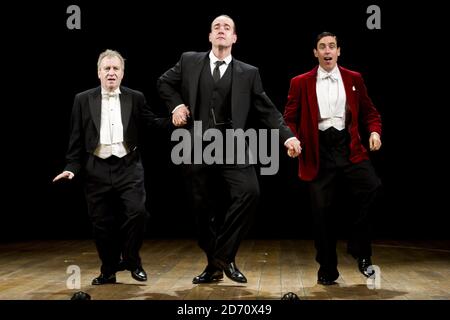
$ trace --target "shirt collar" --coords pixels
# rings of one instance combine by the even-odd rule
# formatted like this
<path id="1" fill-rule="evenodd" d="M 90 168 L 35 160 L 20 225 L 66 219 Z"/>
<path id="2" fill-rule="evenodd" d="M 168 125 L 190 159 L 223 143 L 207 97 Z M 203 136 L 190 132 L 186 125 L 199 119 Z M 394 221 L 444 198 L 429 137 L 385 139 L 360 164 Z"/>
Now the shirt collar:
<path id="1" fill-rule="evenodd" d="M 211 64 L 215 64 L 216 61 L 219 61 L 219 59 L 214 55 L 212 51 L 210 51 L 209 56 L 209 57 Z M 231 54 L 224 58 L 226 59 L 220 60 L 225 62 L 225 65 L 229 65 L 232 60 L 232 56 Z"/>
<path id="2" fill-rule="evenodd" d="M 112 92 L 107 91 L 103 88 L 101 88 L 101 94 L 104 95 L 119 95 L 121 94 L 120 87 L 116 89 Z"/>
<path id="3" fill-rule="evenodd" d="M 328 76 L 329 75 L 333 75 L 336 79 L 340 78 L 340 74 L 339 69 L 337 65 L 329 72 L 328 72 L 319 65 L 318 70 L 318 78 L 322 79 Z"/>

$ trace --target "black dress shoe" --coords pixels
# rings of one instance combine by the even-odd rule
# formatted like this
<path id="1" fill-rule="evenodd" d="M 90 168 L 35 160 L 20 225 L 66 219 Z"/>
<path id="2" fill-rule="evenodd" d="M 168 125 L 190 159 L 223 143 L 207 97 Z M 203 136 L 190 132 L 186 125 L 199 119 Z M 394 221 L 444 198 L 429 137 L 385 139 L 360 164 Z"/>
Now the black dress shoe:
<path id="1" fill-rule="evenodd" d="M 280 299 L 283 300 L 300 300 L 300 298 L 296 294 L 292 292 L 287 292 L 289 293 L 284 294 L 282 298 Z"/>
<path id="2" fill-rule="evenodd" d="M 71 298 L 71 300 L 91 300 L 91 296 L 87 293 L 81 291 L 77 291 Z"/>
<path id="3" fill-rule="evenodd" d="M 368 278 L 375 274 L 375 270 L 373 268 L 369 268 L 372 266 L 372 261 L 371 261 L 370 257 L 365 257 L 367 258 L 358 258 L 357 260 L 358 264 L 358 268 L 361 274 Z"/>
<path id="4" fill-rule="evenodd" d="M 337 280 L 339 276 L 339 272 L 338 271 L 335 267 L 333 268 L 328 268 L 320 266 L 318 273 L 318 278 L 317 282 L 318 284 L 327 285 L 332 285 L 336 284 L 335 280 Z"/>
<path id="5" fill-rule="evenodd" d="M 116 283 L 116 278 L 115 274 L 107 275 L 102 273 L 101 275 L 96 278 L 95 277 L 92 281 L 92 285 L 96 285 L 111 284 Z"/>
<path id="6" fill-rule="evenodd" d="M 216 259 L 215 264 L 219 266 L 223 271 L 227 277 L 233 281 L 240 283 L 247 283 L 247 280 L 243 273 L 238 269 L 234 262 L 226 263 L 220 260 Z"/>
<path id="7" fill-rule="evenodd" d="M 319 276 L 317 282 L 319 284 L 329 286 L 327 285 L 331 285 L 338 284 L 334 281 L 337 279 L 328 278 L 328 277 L 321 275 L 323 276 Z"/>
<path id="8" fill-rule="evenodd" d="M 143 266 L 140 266 L 135 269 L 131 271 L 131 274 L 132 278 L 138 281 L 147 281 L 147 275 L 145 271 L 142 267 Z"/>
<path id="9" fill-rule="evenodd" d="M 223 272 L 221 269 L 208 265 L 203 272 L 199 275 L 193 278 L 192 283 L 195 284 L 199 284 L 216 282 L 222 279 L 223 279 Z"/>

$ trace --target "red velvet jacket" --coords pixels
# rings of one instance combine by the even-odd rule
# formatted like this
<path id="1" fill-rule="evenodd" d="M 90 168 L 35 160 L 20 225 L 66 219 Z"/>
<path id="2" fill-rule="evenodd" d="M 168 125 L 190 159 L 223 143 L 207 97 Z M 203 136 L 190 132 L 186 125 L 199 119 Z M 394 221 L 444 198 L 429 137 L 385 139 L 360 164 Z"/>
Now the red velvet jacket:
<path id="1" fill-rule="evenodd" d="M 287 124 L 301 142 L 302 152 L 299 157 L 299 169 L 298 174 L 301 179 L 307 181 L 313 180 L 316 176 L 319 168 L 319 152 L 318 129 L 319 111 L 318 102 L 316 94 L 316 81 L 318 66 L 313 69 L 313 70 L 295 77 L 291 81 L 287 102 L 284 113 L 284 118 Z M 346 127 L 350 134 L 350 162 L 357 163 L 369 158 L 366 148 L 362 145 L 359 130 L 360 124 L 368 132 L 378 132 L 381 136 L 381 118 L 379 113 L 376 109 L 368 95 L 364 81 L 360 73 L 343 68 L 338 66 L 343 80 L 346 94 L 347 109 L 346 114 Z"/>

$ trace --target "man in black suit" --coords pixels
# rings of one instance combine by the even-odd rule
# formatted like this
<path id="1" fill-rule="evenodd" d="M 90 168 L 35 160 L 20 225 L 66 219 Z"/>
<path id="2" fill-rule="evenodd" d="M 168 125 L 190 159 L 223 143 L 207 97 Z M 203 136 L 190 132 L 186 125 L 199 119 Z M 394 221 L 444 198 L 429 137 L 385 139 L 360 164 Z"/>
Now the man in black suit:
<path id="1" fill-rule="evenodd" d="M 143 243 L 147 214 L 145 206 L 146 194 L 144 187 L 144 174 L 138 147 L 142 130 L 162 126 L 168 120 L 156 118 L 147 105 L 143 93 L 120 86 L 124 73 L 124 59 L 117 51 L 107 50 L 100 54 L 98 61 L 98 76 L 102 86 L 79 93 L 75 96 L 71 119 L 71 132 L 68 150 L 66 156 L 67 164 L 63 172 L 56 176 L 53 182 L 63 179 L 71 179 L 80 173 L 85 180 L 85 193 L 94 236 L 98 253 L 102 263 L 100 276 L 92 280 L 93 286 L 116 282 L 116 271 L 129 270 L 136 281 L 147 281 L 147 275 L 142 267 L 139 251 Z"/>
<path id="2" fill-rule="evenodd" d="M 189 128 L 192 136 L 198 120 L 203 129 L 247 129 L 249 113 L 255 113 L 260 121 L 269 128 L 278 129 L 281 140 L 285 145 L 290 156 L 294 157 L 300 153 L 300 143 L 284 122 L 282 116 L 264 92 L 258 69 L 235 59 L 231 55 L 232 46 L 237 40 L 234 21 L 228 16 L 222 15 L 213 20 L 209 37 L 212 47 L 210 52 L 189 52 L 183 53 L 178 63 L 159 78 L 158 87 L 161 98 L 165 101 L 172 115 L 172 121 L 175 126 Z M 235 259 L 240 243 L 249 227 L 251 217 L 256 208 L 259 195 L 259 186 L 254 167 L 248 163 L 227 163 L 201 164 L 189 164 L 185 166 L 187 176 L 193 196 L 193 202 L 197 217 L 199 236 L 199 245 L 206 254 L 208 262 L 206 269 L 193 279 L 193 283 L 209 283 L 223 279 L 223 273 L 234 282 L 245 283 L 247 279 L 235 264 Z M 211 205 L 211 193 L 218 192 L 215 177 L 220 177 L 227 187 L 230 202 L 222 216 Z M 193 127 L 190 118 L 196 122 Z"/>

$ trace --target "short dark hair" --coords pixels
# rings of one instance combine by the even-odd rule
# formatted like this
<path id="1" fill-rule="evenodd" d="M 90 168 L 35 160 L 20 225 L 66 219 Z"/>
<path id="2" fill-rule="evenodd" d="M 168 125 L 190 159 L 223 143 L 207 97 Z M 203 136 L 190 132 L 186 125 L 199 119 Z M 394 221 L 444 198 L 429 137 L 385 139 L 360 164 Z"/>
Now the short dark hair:
<path id="1" fill-rule="evenodd" d="M 225 14 L 221 14 L 217 16 L 212 20 L 211 25 L 211 31 L 212 29 L 212 22 L 214 22 L 217 18 L 222 17 L 224 17 L 230 19 L 233 23 L 233 31 L 236 35 L 236 25 L 234 19 L 229 16 L 230 15 Z"/>
<path id="2" fill-rule="evenodd" d="M 314 48 L 317 49 L 317 45 L 320 40 L 325 37 L 330 36 L 335 38 L 336 39 L 336 43 L 337 47 L 339 47 L 338 42 L 337 36 L 333 33 L 325 31 L 321 33 L 316 37 Z"/>

